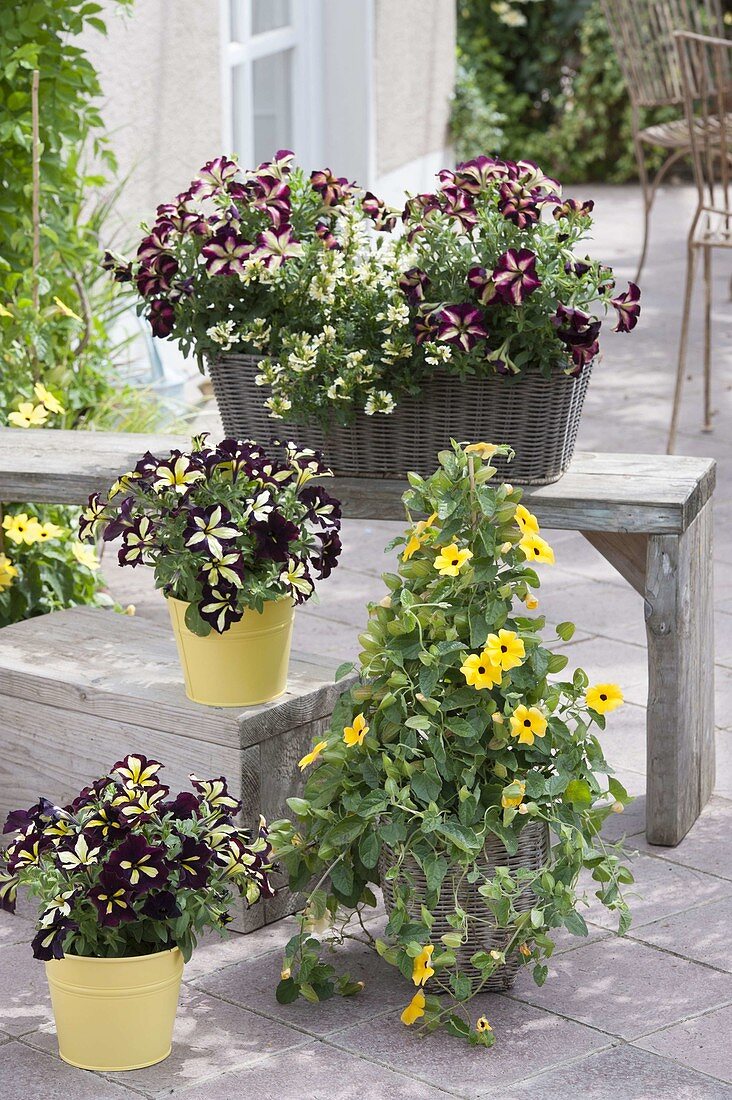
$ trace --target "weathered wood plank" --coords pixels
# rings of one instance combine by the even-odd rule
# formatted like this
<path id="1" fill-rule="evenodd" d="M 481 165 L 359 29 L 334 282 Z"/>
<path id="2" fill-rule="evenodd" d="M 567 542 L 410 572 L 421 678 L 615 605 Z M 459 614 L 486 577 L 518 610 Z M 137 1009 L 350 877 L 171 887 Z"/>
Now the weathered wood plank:
<path id="1" fill-rule="evenodd" d="M 583 535 L 610 563 L 639 594 L 645 595 L 648 536 L 644 534 L 620 534 L 609 532 L 584 531 Z"/>
<path id="2" fill-rule="evenodd" d="M 713 612 L 712 505 L 708 502 L 684 534 L 656 536 L 649 538 L 647 569 L 646 609 L 649 679 L 647 722 L 647 838 L 652 844 L 677 845 L 692 825 L 711 794 L 714 781 L 714 635 Z"/>
<path id="3" fill-rule="evenodd" d="M 525 488 L 524 496 L 544 526 L 570 529 L 665 533 L 677 533 L 686 529 L 713 492 L 715 477 L 713 460 L 684 456 L 581 453 L 576 454 L 568 473 L 555 485 Z M 51 429 L 4 429 L 0 429 L 0 501 L 27 500 L 58 503 L 83 503 L 91 492 L 102 491 L 145 450 L 163 454 L 173 446 L 184 447 L 188 441 L 186 436 L 55 431 Z M 339 478 L 334 481 L 334 491 L 344 502 L 347 517 L 403 520 L 401 497 L 405 487 L 403 480 Z"/>

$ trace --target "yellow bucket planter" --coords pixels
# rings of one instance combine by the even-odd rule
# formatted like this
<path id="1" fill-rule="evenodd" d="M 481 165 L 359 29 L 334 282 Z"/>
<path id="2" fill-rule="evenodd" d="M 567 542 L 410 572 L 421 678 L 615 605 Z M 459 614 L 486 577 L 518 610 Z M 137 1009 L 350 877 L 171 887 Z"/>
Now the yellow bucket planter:
<path id="1" fill-rule="evenodd" d="M 205 638 L 192 633 L 185 624 L 185 614 L 189 604 L 169 596 L 167 601 L 185 682 L 186 694 L 192 701 L 212 706 L 241 707 L 263 703 L 282 695 L 286 688 L 294 613 L 294 605 L 289 597 L 266 602 L 262 613 L 246 609 L 241 620 L 221 634 L 213 630 Z"/>
<path id="2" fill-rule="evenodd" d="M 138 1069 L 160 1062 L 170 1054 L 174 1024 L 184 963 L 178 947 L 161 952 L 135 957 L 104 959 L 66 955 L 62 959 L 46 962 L 46 968 L 57 1032 L 60 1056 L 65 1062 L 83 1069 L 109 1072 Z"/>

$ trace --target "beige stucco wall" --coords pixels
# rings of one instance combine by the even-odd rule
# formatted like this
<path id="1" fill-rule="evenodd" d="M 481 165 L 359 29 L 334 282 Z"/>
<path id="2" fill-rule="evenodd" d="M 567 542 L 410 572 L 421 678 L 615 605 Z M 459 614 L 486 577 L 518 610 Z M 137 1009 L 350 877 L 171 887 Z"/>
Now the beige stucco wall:
<path id="1" fill-rule="evenodd" d="M 106 0 L 104 16 L 108 26 L 107 38 L 92 30 L 85 31 L 82 41 L 99 73 L 104 94 L 103 117 L 120 163 L 120 176 L 130 176 L 117 206 L 123 225 L 131 234 L 141 219 L 151 217 L 158 203 L 168 200 L 184 188 L 203 163 L 220 152 L 222 138 L 220 78 L 219 6 L 216 0 L 137 0 L 129 14 L 123 16 L 114 2 Z"/>
<path id="2" fill-rule="evenodd" d="M 375 0 L 375 70 L 376 162 L 378 175 L 383 176 L 421 158 L 442 153 L 449 145 L 448 126 L 455 74 L 455 45 L 456 23 L 455 0 Z"/>

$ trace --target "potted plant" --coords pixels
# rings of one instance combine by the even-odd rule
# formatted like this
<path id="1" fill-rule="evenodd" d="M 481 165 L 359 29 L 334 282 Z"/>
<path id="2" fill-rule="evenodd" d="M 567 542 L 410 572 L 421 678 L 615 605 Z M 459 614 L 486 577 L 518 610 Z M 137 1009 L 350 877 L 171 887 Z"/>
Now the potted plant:
<path id="1" fill-rule="evenodd" d="M 487 1046 L 494 1038 L 486 1020 L 473 1021 L 467 1004 L 480 991 L 510 988 L 519 966 L 530 965 L 536 982 L 544 982 L 555 928 L 586 936 L 577 877 L 589 867 L 602 903 L 619 912 L 621 932 L 629 921 L 621 887 L 632 880 L 619 848 L 606 846 L 599 833 L 604 818 L 627 802 L 626 790 L 610 773 L 596 734 L 623 697 L 617 685 L 590 685 L 582 669 L 560 677 L 568 658 L 547 648 L 540 637 L 545 620 L 536 614 L 537 563 L 553 562 L 553 552 L 512 485 L 492 483 L 495 456 L 511 457 L 507 447 L 454 445 L 439 456 L 439 469 L 427 480 L 412 474 L 405 502 L 410 520 L 397 573 L 384 576 L 389 593 L 375 606 L 362 636 L 361 682 L 340 698 L 329 732 L 301 763 L 312 770 L 301 798 L 288 800 L 299 824 L 281 821 L 272 826 L 273 850 L 288 870 L 293 890 L 314 882 L 300 932 L 288 943 L 277 998 L 286 1003 L 301 995 L 312 1001 L 357 989 L 346 976 L 337 980 L 313 930 L 337 944 L 346 936 L 360 936 L 403 974 L 411 998 L 401 1018 L 407 1026 L 421 1018 L 429 1029 L 445 1024 L 452 1033 Z M 381 886 L 389 919 L 383 939 L 374 940 L 358 919 L 363 909 L 376 904 L 375 887 Z M 562 623 L 556 634 L 568 640 L 573 625 Z"/>
<path id="2" fill-rule="evenodd" d="M 434 193 L 409 196 L 400 217 L 372 194 L 326 169 L 307 174 L 291 165 L 292 153 L 284 151 L 249 172 L 223 156 L 207 164 L 186 191 L 159 209 L 132 262 L 108 254 L 106 264 L 120 281 L 134 281 L 154 334 L 176 339 L 208 366 L 227 432 L 243 437 L 293 436 L 323 450 L 336 473 L 358 476 L 430 472 L 435 451 L 450 440 L 490 432 L 520 449 L 511 480 L 541 483 L 559 478 L 570 459 L 604 312 L 614 306 L 619 331 L 630 331 L 638 321 L 640 292 L 634 284 L 618 295 L 610 268 L 574 253 L 591 227 L 593 203 L 562 199 L 560 186 L 531 163 L 483 156 L 441 173 Z M 498 473 L 506 474 L 504 459 L 498 455 Z"/>
<path id="3" fill-rule="evenodd" d="M 45 961 L 62 1060 L 81 1068 L 105 1071 L 136 1069 L 157 1063 L 169 1054 L 183 968 L 204 928 L 225 929 L 232 897 L 240 894 L 250 905 L 272 894 L 268 878 L 270 852 L 264 821 L 253 839 L 234 822 L 241 804 L 230 795 L 224 777 L 202 781 L 191 775 L 193 789 L 173 796 L 160 779 L 161 763 L 130 754 L 63 808 L 42 797 L 35 806 L 10 813 L 3 832 L 15 834 L 0 861 L 0 904 L 13 913 L 19 886 L 39 901 L 39 916 L 32 945 L 34 957 Z"/>
<path id="4" fill-rule="evenodd" d="M 122 538 L 119 561 L 122 566 L 151 565 L 155 570 L 155 581 L 167 599 L 189 699 L 218 706 L 247 706 L 273 699 L 285 691 L 294 608 L 314 594 L 315 579 L 327 577 L 339 560 L 340 505 L 314 480 L 329 473 L 316 452 L 287 443 L 282 461 L 273 459 L 256 443 L 225 439 L 217 447 L 206 446 L 206 436 L 195 437 L 189 454 L 174 450 L 163 458 L 147 453 L 109 489 L 106 502 L 94 493 L 80 518 L 80 539 L 93 539 L 99 532 L 106 541 Z"/>

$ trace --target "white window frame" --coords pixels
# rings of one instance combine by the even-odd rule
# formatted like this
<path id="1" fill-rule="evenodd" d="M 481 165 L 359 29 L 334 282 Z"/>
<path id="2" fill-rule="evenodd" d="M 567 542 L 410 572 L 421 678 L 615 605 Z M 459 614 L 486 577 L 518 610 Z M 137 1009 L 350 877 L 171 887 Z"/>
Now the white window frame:
<path id="1" fill-rule="evenodd" d="M 256 35 L 247 32 L 242 41 L 233 42 L 230 37 L 231 17 L 231 0 L 219 0 L 222 68 L 222 113 L 223 147 L 228 152 L 237 153 L 242 167 L 254 168 L 253 95 L 253 64 L 257 59 L 292 50 L 292 93 L 291 111 L 294 151 L 300 165 L 311 165 L 319 163 L 322 144 L 322 102 L 321 29 L 322 23 L 321 0 L 291 0 L 292 24 Z M 244 100 L 241 113 L 248 121 L 241 148 L 234 148 L 233 116 L 233 71 L 238 65 L 244 69 L 244 78 L 240 83 L 244 90 Z M 251 28 L 252 0 L 243 0 L 244 25 Z"/>

